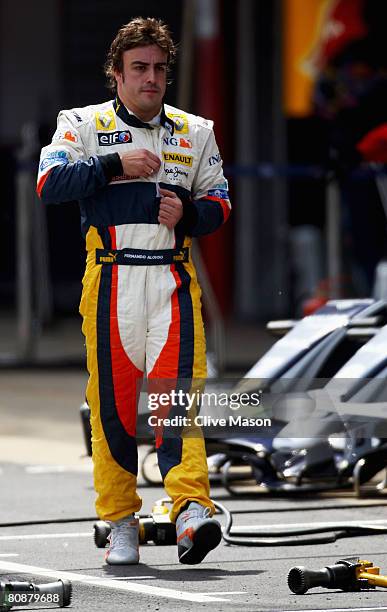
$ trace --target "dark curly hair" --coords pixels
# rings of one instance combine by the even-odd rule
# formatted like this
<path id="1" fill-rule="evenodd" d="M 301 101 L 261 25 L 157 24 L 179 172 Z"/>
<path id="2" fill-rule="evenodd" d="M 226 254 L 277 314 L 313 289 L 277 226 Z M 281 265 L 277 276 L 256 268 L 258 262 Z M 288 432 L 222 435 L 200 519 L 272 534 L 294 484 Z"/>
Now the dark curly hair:
<path id="1" fill-rule="evenodd" d="M 108 80 L 107 86 L 114 92 L 116 91 L 116 80 L 114 76 L 114 71 L 122 73 L 123 67 L 123 53 L 126 51 L 136 47 L 154 45 L 158 45 L 167 55 L 168 67 L 173 62 L 176 54 L 176 47 L 172 39 L 168 26 L 161 20 L 154 18 L 150 18 L 136 17 L 120 28 L 110 47 L 104 69 L 105 74 Z"/>

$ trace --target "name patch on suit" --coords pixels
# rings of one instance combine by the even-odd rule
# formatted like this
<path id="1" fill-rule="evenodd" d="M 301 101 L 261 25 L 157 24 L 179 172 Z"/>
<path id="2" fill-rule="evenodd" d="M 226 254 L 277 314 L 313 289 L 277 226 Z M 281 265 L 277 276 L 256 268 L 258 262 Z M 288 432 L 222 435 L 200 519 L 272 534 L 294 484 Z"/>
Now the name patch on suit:
<path id="1" fill-rule="evenodd" d="M 193 157 L 189 155 L 186 155 L 178 153 L 163 152 L 163 160 L 167 163 L 173 163 L 186 166 L 188 167 L 192 167 L 193 159 Z"/>

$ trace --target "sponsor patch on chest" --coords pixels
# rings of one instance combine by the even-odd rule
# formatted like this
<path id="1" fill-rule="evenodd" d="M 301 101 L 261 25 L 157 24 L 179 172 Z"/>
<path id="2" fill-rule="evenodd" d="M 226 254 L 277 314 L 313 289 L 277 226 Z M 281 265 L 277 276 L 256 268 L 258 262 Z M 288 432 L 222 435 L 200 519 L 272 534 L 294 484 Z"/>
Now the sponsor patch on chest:
<path id="1" fill-rule="evenodd" d="M 181 169 L 177 166 L 171 167 L 166 167 L 164 164 L 164 173 L 166 176 L 168 180 L 182 182 L 186 182 L 189 176 L 188 172 Z"/>
<path id="2" fill-rule="evenodd" d="M 168 146 L 178 147 L 190 149 L 192 148 L 192 143 L 190 139 L 181 137 L 167 137 L 163 139 L 165 145 Z"/>
<path id="3" fill-rule="evenodd" d="M 101 146 L 110 146 L 114 145 L 132 143 L 132 133 L 128 130 L 123 131 L 118 131 L 106 133 L 98 133 L 98 144 Z"/>
<path id="4" fill-rule="evenodd" d="M 97 131 L 101 131 L 112 130 L 116 129 L 116 125 L 115 116 L 113 110 L 108 110 L 96 113 L 95 118 Z"/>
<path id="5" fill-rule="evenodd" d="M 185 155 L 180 153 L 168 152 L 164 152 L 163 150 L 163 160 L 167 163 L 182 165 L 188 167 L 192 167 L 193 160 L 193 156 L 189 155 Z"/>
<path id="6" fill-rule="evenodd" d="M 188 127 L 188 120 L 187 116 L 183 113 L 167 113 L 167 116 L 174 122 L 175 130 L 175 134 L 187 134 L 189 130 Z"/>

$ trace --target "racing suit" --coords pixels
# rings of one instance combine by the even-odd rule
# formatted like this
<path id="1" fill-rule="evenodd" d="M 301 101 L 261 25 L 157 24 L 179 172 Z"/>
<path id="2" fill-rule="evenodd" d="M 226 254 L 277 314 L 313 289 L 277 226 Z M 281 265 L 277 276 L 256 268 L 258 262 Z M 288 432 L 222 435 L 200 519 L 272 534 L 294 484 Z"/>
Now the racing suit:
<path id="1" fill-rule="evenodd" d="M 91 412 L 92 442 L 97 513 L 104 520 L 115 521 L 141 508 L 141 500 L 136 491 L 137 468 L 136 422 L 139 385 L 145 371 L 148 379 L 204 379 L 206 375 L 205 340 L 201 312 L 200 291 L 190 253 L 191 237 L 209 234 L 221 226 L 228 216 L 230 208 L 227 186 L 211 122 L 165 104 L 159 116 L 150 123 L 143 123 L 117 99 L 109 102 L 60 112 L 56 131 L 50 144 L 41 150 L 37 191 L 44 203 L 79 200 L 82 232 L 86 240 L 87 258 L 80 309 L 83 319 L 82 330 L 86 339 L 89 379 L 86 396 Z M 175 520 L 180 510 L 191 499 L 215 510 L 210 498 L 204 439 L 201 435 L 170 437 L 156 436 L 156 445 L 159 465 L 166 491 L 173 500 L 170 520 Z M 159 171 L 148 178 L 124 175 L 119 153 L 135 149 L 148 149 L 162 161 Z M 183 217 L 172 231 L 158 222 L 159 187 L 174 191 L 183 202 Z"/>

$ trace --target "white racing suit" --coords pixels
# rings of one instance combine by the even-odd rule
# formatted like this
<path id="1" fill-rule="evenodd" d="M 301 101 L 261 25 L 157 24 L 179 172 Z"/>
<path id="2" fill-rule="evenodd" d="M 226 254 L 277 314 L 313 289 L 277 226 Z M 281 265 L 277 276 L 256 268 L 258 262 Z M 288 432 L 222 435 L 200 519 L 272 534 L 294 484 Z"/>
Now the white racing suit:
<path id="1" fill-rule="evenodd" d="M 136 423 L 139 384 L 145 372 L 149 380 L 205 379 L 206 375 L 205 340 L 201 312 L 200 291 L 190 253 L 191 237 L 212 233 L 227 219 L 230 208 L 226 181 L 223 175 L 221 158 L 216 144 L 211 122 L 164 104 L 157 126 L 143 123 L 117 99 L 106 103 L 60 112 L 56 131 L 50 144 L 42 149 L 39 166 L 38 193 L 44 203 L 79 200 L 82 231 L 86 239 L 87 259 L 80 310 L 83 317 L 83 332 L 86 338 L 89 379 L 86 396 L 91 410 L 92 442 L 97 512 L 102 519 L 115 521 L 141 508 L 141 500 L 136 491 L 137 466 Z M 159 465 L 166 490 L 173 501 L 171 520 L 190 499 L 212 508 L 203 435 L 164 437 L 162 430 L 155 434 Z M 147 149 L 159 157 L 162 163 L 159 171 L 148 178 L 124 175 L 118 152 Z M 159 187 L 174 191 L 183 201 L 183 218 L 172 231 L 158 222 Z"/>

